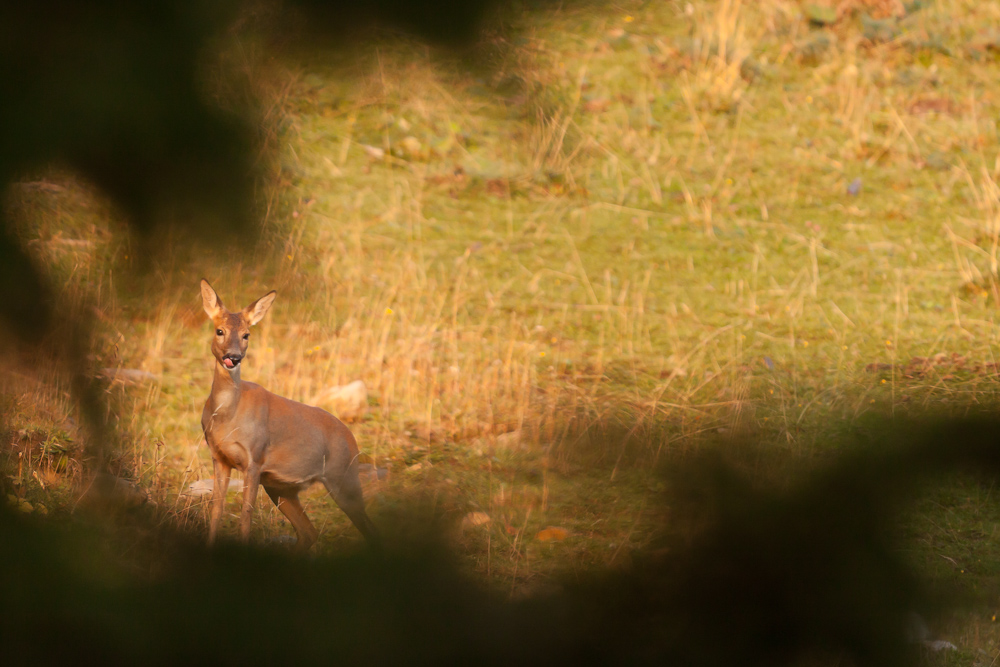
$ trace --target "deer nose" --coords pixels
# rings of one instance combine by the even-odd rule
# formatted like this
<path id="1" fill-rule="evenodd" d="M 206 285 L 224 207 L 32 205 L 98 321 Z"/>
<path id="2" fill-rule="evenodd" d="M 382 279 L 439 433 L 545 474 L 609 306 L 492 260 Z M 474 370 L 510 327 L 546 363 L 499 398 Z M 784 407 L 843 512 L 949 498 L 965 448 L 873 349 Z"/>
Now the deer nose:
<path id="1" fill-rule="evenodd" d="M 221 358 L 222 364 L 227 368 L 232 369 L 239 365 L 242 360 L 242 355 L 236 354 L 227 354 Z"/>

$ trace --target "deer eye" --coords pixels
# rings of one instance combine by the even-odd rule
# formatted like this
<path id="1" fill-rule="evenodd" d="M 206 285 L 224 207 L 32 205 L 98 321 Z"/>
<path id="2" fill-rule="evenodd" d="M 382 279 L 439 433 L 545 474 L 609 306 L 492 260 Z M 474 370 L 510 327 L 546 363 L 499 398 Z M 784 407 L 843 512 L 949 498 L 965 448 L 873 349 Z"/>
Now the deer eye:
<path id="1" fill-rule="evenodd" d="M 248 340 L 251 334 L 247 333 L 243 335 L 243 340 Z"/>
<path id="2" fill-rule="evenodd" d="M 216 335 L 219 336 L 223 336 L 224 334 L 223 330 L 219 329 L 216 330 Z"/>

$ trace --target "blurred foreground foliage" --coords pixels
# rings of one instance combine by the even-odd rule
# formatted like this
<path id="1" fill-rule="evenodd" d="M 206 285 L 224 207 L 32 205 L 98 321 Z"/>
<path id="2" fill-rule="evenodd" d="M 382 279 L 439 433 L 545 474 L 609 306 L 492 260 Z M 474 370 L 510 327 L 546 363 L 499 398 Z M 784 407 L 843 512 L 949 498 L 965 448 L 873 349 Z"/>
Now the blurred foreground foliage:
<path id="1" fill-rule="evenodd" d="M 73 525 L 37 521 L 0 509 L 0 641 L 8 665 L 78 662 L 176 664 L 180 661 L 253 664 L 274 662 L 372 664 L 428 663 L 483 664 L 602 664 L 769 665 L 793 662 L 881 665 L 919 664 L 921 653 L 913 634 L 914 613 L 933 613 L 948 597 L 925 587 L 901 553 L 894 524 L 919 487 L 961 469 L 992 480 L 1000 470 L 999 423 L 992 420 L 961 420 L 932 423 L 881 423 L 840 457 L 781 491 L 756 489 L 737 467 L 712 454 L 671 461 L 658 538 L 626 568 L 567 578 L 543 590 L 510 601 L 477 586 L 433 537 L 396 538 L 386 552 L 311 558 L 293 557 L 282 550 L 226 545 L 209 552 L 198 537 L 146 529 L 144 539 L 123 552 L 116 547 L 115 527 L 154 524 L 148 509 L 115 508 L 113 495 L 101 514 L 105 536 Z"/>
<path id="2" fill-rule="evenodd" d="M 0 192 L 40 169 L 60 164 L 95 186 L 122 211 L 124 219 L 140 241 L 162 227 L 176 227 L 193 240 L 231 245 L 245 243 L 254 236 L 254 186 L 261 169 L 259 137 L 248 109 L 213 100 L 212 83 L 211 59 L 221 40 L 250 24 L 270 23 L 272 37 L 279 27 L 328 46 L 343 47 L 376 30 L 394 30 L 455 48 L 475 43 L 486 17 L 511 4 L 502 0 L 441 1 L 397 0 L 357 3 L 340 0 L 294 0 L 284 3 L 190 0 L 135 3 L 105 0 L 83 3 L 49 0 L 29 3 L 4 3 L 0 9 L 0 60 L 8 65 L 0 70 L 0 146 Z M 5 213 L 0 231 L 0 323 L 26 339 L 35 339 L 50 327 L 54 308 L 43 268 L 33 263 Z"/>

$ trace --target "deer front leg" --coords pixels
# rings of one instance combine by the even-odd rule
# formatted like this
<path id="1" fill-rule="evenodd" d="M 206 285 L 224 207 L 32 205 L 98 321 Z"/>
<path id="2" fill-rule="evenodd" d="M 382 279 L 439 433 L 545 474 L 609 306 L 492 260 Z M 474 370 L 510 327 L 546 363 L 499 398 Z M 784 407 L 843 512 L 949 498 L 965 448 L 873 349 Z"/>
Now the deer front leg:
<path id="1" fill-rule="evenodd" d="M 259 489 L 261 470 L 260 464 L 254 462 L 250 462 L 245 470 L 244 479 L 244 487 L 243 491 L 244 495 L 243 505 L 240 522 L 240 530 L 241 538 L 244 542 L 248 542 L 253 511 L 255 504 L 255 500 Z"/>
<path id="2" fill-rule="evenodd" d="M 224 508 L 226 495 L 227 494 L 232 467 L 213 458 L 214 472 L 213 502 L 208 541 L 209 545 L 214 544 Z"/>

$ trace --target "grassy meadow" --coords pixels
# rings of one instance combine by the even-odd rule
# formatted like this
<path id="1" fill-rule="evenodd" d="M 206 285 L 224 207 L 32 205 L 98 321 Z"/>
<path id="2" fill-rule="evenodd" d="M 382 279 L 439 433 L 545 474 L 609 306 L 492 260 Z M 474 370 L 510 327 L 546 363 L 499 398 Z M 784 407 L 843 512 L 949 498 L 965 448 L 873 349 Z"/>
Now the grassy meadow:
<path id="1" fill-rule="evenodd" d="M 152 379 L 109 384 L 121 439 L 111 468 L 147 493 L 165 521 L 205 531 L 209 496 L 186 495 L 188 485 L 213 474 L 199 423 L 211 382 L 210 332 L 200 302 L 198 278 L 208 277 L 228 307 L 241 307 L 274 288 L 279 299 L 254 333 L 242 377 L 296 400 L 312 402 L 328 387 L 362 379 L 369 389 L 369 412 L 351 426 L 369 463 L 388 472 L 366 482 L 371 517 L 388 534 L 417 530 L 415 516 L 444 530 L 476 576 L 515 596 L 544 586 L 552 573 L 621 566 L 651 541 L 665 486 L 657 468 L 707 445 L 739 457 L 743 441 L 764 443 L 742 462 L 756 478 L 782 485 L 786 460 L 818 465 L 874 418 L 988 411 L 997 405 L 1000 232 L 1000 35 L 1000 4 L 967 0 L 829 3 L 701 1 L 621 2 L 527 13 L 471 53 L 445 53 L 400 39 L 367 44 L 348 54 L 288 45 L 276 56 L 258 40 L 234 37 L 223 61 L 252 84 L 272 162 L 260 193 L 262 239 L 249 249 L 220 238 L 216 248 L 190 249 L 167 238 L 151 256 L 123 233 L 115 211 L 88 188 L 59 171 L 25 184 L 11 197 L 27 238 L 67 299 L 91 304 L 97 329 L 95 367 L 145 370 Z M 989 488 L 957 477 L 924 497 L 902 528 L 913 556 L 933 580 L 971 594 L 960 612 L 932 629 L 961 648 L 948 662 L 989 664 L 999 654 L 1000 509 Z M 29 512 L 70 513 L 84 478 L 80 437 L 64 381 L 11 359 L 4 377 L 3 405 L 11 425 L 11 500 Z M 303 499 L 325 552 L 358 548 L 361 537 L 318 486 Z M 283 516 L 262 496 L 253 528 L 257 541 L 293 533 Z M 222 530 L 236 536 L 237 496 L 231 496 Z"/>

